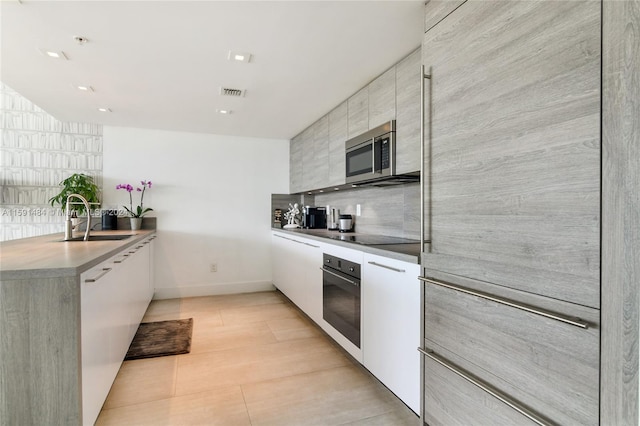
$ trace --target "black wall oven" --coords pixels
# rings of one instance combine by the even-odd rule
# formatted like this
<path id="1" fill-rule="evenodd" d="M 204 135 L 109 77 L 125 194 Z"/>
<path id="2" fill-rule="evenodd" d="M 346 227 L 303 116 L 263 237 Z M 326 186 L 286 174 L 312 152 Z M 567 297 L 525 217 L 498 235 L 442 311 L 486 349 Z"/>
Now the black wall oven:
<path id="1" fill-rule="evenodd" d="M 323 319 L 360 349 L 361 332 L 360 334 L 361 302 L 360 282 L 361 272 L 361 265 L 326 253 L 323 256 Z"/>

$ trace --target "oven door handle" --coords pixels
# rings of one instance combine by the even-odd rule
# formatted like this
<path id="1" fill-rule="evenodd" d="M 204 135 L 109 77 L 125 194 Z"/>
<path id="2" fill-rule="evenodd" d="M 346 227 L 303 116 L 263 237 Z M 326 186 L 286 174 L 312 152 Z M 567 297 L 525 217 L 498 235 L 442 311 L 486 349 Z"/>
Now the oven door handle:
<path id="1" fill-rule="evenodd" d="M 329 270 L 323 267 L 318 268 L 320 269 L 324 272 L 332 275 L 357 287 L 360 287 L 360 283 L 352 280 L 350 280 Z"/>

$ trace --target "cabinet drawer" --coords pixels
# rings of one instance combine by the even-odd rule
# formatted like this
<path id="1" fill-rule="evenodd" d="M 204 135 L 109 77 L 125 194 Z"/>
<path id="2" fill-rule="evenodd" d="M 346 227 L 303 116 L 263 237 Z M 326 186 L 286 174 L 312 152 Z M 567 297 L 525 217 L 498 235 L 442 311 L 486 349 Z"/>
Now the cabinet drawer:
<path id="1" fill-rule="evenodd" d="M 599 330 L 596 310 L 589 316 L 586 329 L 475 295 L 425 282 L 425 346 L 439 351 L 446 350 L 452 360 L 547 418 L 562 424 L 598 424 L 599 379 Z"/>
<path id="2" fill-rule="evenodd" d="M 487 392 L 425 355 L 424 367 L 425 377 L 424 400 L 424 423 L 433 426 L 507 425 L 533 425 L 537 424 Z"/>

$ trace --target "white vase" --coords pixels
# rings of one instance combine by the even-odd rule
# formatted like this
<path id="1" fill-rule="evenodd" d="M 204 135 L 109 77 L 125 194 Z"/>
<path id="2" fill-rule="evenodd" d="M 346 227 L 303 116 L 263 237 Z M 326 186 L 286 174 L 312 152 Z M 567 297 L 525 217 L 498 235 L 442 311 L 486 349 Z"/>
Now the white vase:
<path id="1" fill-rule="evenodd" d="M 143 218 L 137 218 L 131 217 L 130 220 L 131 230 L 140 230 L 141 228 Z"/>

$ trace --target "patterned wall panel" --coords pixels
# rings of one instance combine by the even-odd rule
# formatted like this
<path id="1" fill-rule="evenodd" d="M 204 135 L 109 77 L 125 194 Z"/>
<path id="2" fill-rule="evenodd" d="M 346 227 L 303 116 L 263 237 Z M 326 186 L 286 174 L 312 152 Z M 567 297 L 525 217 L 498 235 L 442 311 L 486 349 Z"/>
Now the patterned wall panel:
<path id="1" fill-rule="evenodd" d="M 102 188 L 103 153 L 102 125 L 62 122 L 56 119 L 9 87 L 0 82 L 0 221 L 2 225 L 0 233 L 0 241 L 62 232 L 64 218 L 60 209 L 51 207 L 48 200 L 59 192 L 59 182 L 74 173 L 83 173 L 93 176 L 98 186 Z"/>

